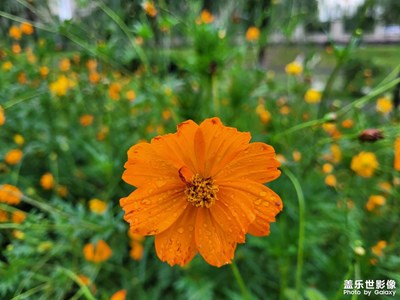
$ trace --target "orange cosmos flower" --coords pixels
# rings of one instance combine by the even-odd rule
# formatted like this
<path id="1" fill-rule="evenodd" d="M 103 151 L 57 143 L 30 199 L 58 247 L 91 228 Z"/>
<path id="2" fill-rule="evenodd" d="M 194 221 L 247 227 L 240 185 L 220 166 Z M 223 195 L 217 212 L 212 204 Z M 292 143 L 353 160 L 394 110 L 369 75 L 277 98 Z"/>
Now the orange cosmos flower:
<path id="1" fill-rule="evenodd" d="M 40 180 L 40 184 L 44 190 L 51 190 L 54 186 L 54 179 L 53 175 L 49 172 L 47 172 L 41 176 Z"/>
<path id="2" fill-rule="evenodd" d="M 260 35 L 260 31 L 257 27 L 253 26 L 252 26 L 247 29 L 245 37 L 247 41 L 251 42 L 252 41 L 257 41 L 259 39 Z"/>
<path id="3" fill-rule="evenodd" d="M 145 10 L 146 14 L 152 17 L 155 17 L 157 15 L 157 11 L 153 3 L 149 1 L 145 1 L 142 5 L 144 10 Z"/>
<path id="4" fill-rule="evenodd" d="M 0 126 L 4 125 L 4 124 L 6 120 L 6 119 L 5 115 L 4 110 L 0 104 Z"/>
<path id="5" fill-rule="evenodd" d="M 125 300 L 126 298 L 127 291 L 125 290 L 120 290 L 116 292 L 111 296 L 110 300 Z"/>
<path id="6" fill-rule="evenodd" d="M 111 83 L 109 87 L 108 92 L 109 96 L 112 100 L 117 101 L 120 99 L 121 85 L 118 83 Z"/>
<path id="7" fill-rule="evenodd" d="M 112 251 L 108 244 L 103 240 L 99 240 L 96 244 L 90 243 L 85 245 L 83 249 L 83 252 L 86 260 L 91 262 L 98 263 L 103 262 L 107 260 L 111 257 L 112 253 Z"/>
<path id="8" fill-rule="evenodd" d="M 26 214 L 22 211 L 18 210 L 19 211 L 16 211 L 12 213 L 12 217 L 11 218 L 13 223 L 15 223 L 19 224 L 23 222 L 26 218 Z"/>
<path id="9" fill-rule="evenodd" d="M 10 27 L 9 32 L 9 36 L 12 38 L 16 40 L 20 40 L 22 35 L 22 33 L 19 27 L 18 27 L 14 25 Z"/>
<path id="10" fill-rule="evenodd" d="M 371 195 L 368 200 L 366 204 L 366 208 L 368 211 L 372 211 L 374 210 L 376 206 L 381 206 L 385 205 L 386 201 L 386 199 L 384 196 L 378 195 Z"/>
<path id="11" fill-rule="evenodd" d="M 81 116 L 79 120 L 80 124 L 85 127 L 89 126 L 93 123 L 94 117 L 93 115 L 89 114 L 85 114 Z"/>
<path id="12" fill-rule="evenodd" d="M 98 214 L 104 214 L 107 208 L 107 203 L 99 199 L 95 198 L 89 201 L 89 208 L 93 213 Z"/>
<path id="13" fill-rule="evenodd" d="M 64 72 L 68 71 L 70 68 L 71 64 L 69 59 L 68 58 L 64 58 L 59 61 L 59 69 Z"/>
<path id="14" fill-rule="evenodd" d="M 263 184 L 279 177 L 279 163 L 275 158 L 275 153 L 272 147 L 261 142 L 249 143 L 251 137 L 249 133 L 238 131 L 234 128 L 224 126 L 217 117 L 206 120 L 199 125 L 189 119 L 179 125 L 177 133 L 154 137 L 150 143 L 144 142 L 134 146 L 129 150 L 123 180 L 138 188 L 127 197 L 121 199 L 120 203 L 125 212 L 124 220 L 129 221 L 131 232 L 142 235 L 155 235 L 155 246 L 158 257 L 172 266 L 176 264 L 184 266 L 199 252 L 208 263 L 218 267 L 231 262 L 237 243 L 244 243 L 246 233 L 258 236 L 268 235 L 270 231 L 270 222 L 275 222 L 275 217 L 282 209 L 281 197 Z"/>
<path id="15" fill-rule="evenodd" d="M 400 171 L 400 136 L 396 138 L 395 143 L 395 151 L 394 164 L 394 168 L 396 171 Z"/>
<path id="16" fill-rule="evenodd" d="M 9 204 L 10 205 L 15 205 L 19 204 L 21 199 L 22 195 L 21 191 L 16 187 L 12 185 L 8 184 L 2 184 L 4 185 L 0 185 L 0 202 Z"/>
<path id="17" fill-rule="evenodd" d="M 383 255 L 383 251 L 386 247 L 387 246 L 387 242 L 385 240 L 381 240 L 376 243 L 371 249 L 374 255 L 378 256 L 382 256 Z"/>
<path id="18" fill-rule="evenodd" d="M 10 165 L 14 165 L 18 164 L 21 160 L 23 156 L 23 152 L 19 149 L 12 149 L 5 154 L 4 159 L 6 163 Z"/>
<path id="19" fill-rule="evenodd" d="M 202 10 L 201 14 L 200 15 L 196 20 L 196 23 L 199 24 L 209 24 L 213 22 L 214 20 L 214 16 L 207 10 Z"/>
<path id="20" fill-rule="evenodd" d="M 20 27 L 21 32 L 27 35 L 31 35 L 32 34 L 34 30 L 32 24 L 25 22 L 21 24 Z"/>

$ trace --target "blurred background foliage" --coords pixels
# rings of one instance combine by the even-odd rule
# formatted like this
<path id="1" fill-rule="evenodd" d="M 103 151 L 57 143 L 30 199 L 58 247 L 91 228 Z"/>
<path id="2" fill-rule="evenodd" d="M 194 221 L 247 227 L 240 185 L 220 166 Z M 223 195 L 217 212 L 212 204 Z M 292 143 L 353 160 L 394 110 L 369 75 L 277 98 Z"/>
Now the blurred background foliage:
<path id="1" fill-rule="evenodd" d="M 320 20 L 317 1 L 166 1 L 76 1 L 77 10 L 71 19 L 60 20 L 50 1 L 5 0 L 0 2 L 0 105 L 6 119 L 0 128 L 0 187 L 10 183 L 23 193 L 21 204 L 11 205 L 0 196 L 0 299 L 110 299 L 114 293 L 125 289 L 128 299 L 345 299 L 342 282 L 347 279 L 383 279 L 400 281 L 399 230 L 400 172 L 393 167 L 395 159 L 394 141 L 400 136 L 398 101 L 399 45 L 367 45 L 363 40 L 365 32 L 373 30 L 375 24 L 399 25 L 398 1 L 366 1 L 351 15 L 341 16 L 350 36 L 345 44 L 330 39 L 324 44 L 292 42 L 298 26 L 303 25 L 308 35 L 317 31 L 327 36 L 331 20 Z M 211 116 L 219 116 L 225 124 L 251 133 L 254 141 L 262 141 L 273 145 L 282 164 L 283 175 L 269 186 L 283 198 L 284 208 L 267 238 L 248 237 L 246 245 L 239 245 L 235 257 L 239 278 L 232 267 L 212 268 L 198 256 L 185 268 L 171 267 L 159 261 L 154 251 L 153 238 L 130 237 L 118 200 L 133 190 L 121 180 L 127 149 L 136 142 L 174 131 L 179 123 L 187 119 L 199 122 Z M 86 245 L 105 240 L 113 255 L 95 262 L 84 250 Z M 361 152 L 373 153 L 380 167 L 371 167 L 371 160 L 364 162 L 374 173 L 368 177 L 352 164 Z M 33 24 L 33 31 L 26 30 L 20 37 L 10 29 L 25 22 Z M 278 45 L 272 41 L 277 32 L 284 38 Z M 240 276 L 246 288 L 240 287 Z"/>

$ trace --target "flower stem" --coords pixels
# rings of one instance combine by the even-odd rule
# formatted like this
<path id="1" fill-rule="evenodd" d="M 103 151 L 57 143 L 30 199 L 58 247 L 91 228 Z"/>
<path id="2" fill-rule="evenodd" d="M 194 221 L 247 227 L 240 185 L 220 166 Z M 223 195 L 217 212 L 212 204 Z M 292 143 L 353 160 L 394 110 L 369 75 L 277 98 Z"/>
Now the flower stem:
<path id="1" fill-rule="evenodd" d="M 304 260 L 304 253 L 305 231 L 305 201 L 303 192 L 300 184 L 298 180 L 294 174 L 287 168 L 282 168 L 283 172 L 285 173 L 292 183 L 295 189 L 298 198 L 299 210 L 299 228 L 298 247 L 297 258 L 296 277 L 295 284 L 297 295 L 300 295 L 302 276 L 302 272 Z"/>
<path id="2" fill-rule="evenodd" d="M 234 262 L 233 261 L 230 265 L 234 276 L 239 287 L 241 291 L 243 299 L 246 300 L 250 300 L 250 294 L 247 288 L 246 287 L 242 277 L 238 268 Z"/>

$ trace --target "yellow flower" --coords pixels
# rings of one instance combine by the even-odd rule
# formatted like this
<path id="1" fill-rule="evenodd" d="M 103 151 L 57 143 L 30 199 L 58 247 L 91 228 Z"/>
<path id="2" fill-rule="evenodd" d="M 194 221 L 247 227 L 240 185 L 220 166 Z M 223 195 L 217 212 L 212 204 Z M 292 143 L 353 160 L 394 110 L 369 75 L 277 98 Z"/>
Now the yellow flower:
<path id="1" fill-rule="evenodd" d="M 385 115 L 391 112 L 393 108 L 393 105 L 391 99 L 387 97 L 382 97 L 377 100 L 376 107 L 377 112 L 378 112 Z"/>
<path id="2" fill-rule="evenodd" d="M 257 41 L 259 39 L 260 35 L 260 31 L 257 27 L 253 26 L 252 26 L 248 28 L 246 32 L 246 37 L 245 35 L 246 40 L 251 42 L 252 41 Z"/>
<path id="3" fill-rule="evenodd" d="M 4 159 L 6 163 L 10 165 L 14 165 L 18 164 L 21 160 L 23 156 L 23 152 L 19 149 L 12 149 L 5 154 Z"/>
<path id="4" fill-rule="evenodd" d="M 263 124 L 267 124 L 271 120 L 271 116 L 270 112 L 266 109 L 262 103 L 261 103 L 257 105 L 256 112 L 260 118 L 260 119 Z"/>
<path id="5" fill-rule="evenodd" d="M 368 211 L 372 211 L 377 206 L 383 206 L 386 202 L 386 198 L 380 195 L 371 195 L 368 200 L 366 204 L 366 208 Z"/>
<path id="6" fill-rule="evenodd" d="M 293 150 L 292 156 L 294 161 L 297 162 L 301 160 L 302 156 L 301 152 L 300 152 L 296 150 L 294 152 Z"/>
<path id="7" fill-rule="evenodd" d="M 16 40 L 20 40 L 22 35 L 22 33 L 19 27 L 18 27 L 14 25 L 10 27 L 9 32 L 9 36 L 12 38 Z"/>
<path id="8" fill-rule="evenodd" d="M 325 163 L 322 167 L 322 171 L 327 174 L 332 172 L 334 167 L 333 166 L 333 165 L 329 163 Z"/>
<path id="9" fill-rule="evenodd" d="M 51 83 L 50 82 L 49 88 L 52 93 L 57 96 L 65 96 L 67 92 L 70 88 L 74 87 L 75 84 L 74 81 L 68 78 L 64 75 L 61 75 L 57 80 Z"/>
<path id="10" fill-rule="evenodd" d="M 332 162 L 335 163 L 339 163 L 341 161 L 342 157 L 342 153 L 339 145 L 337 144 L 332 144 L 330 148 L 330 149 L 332 156 Z"/>
<path id="11" fill-rule="evenodd" d="M 15 43 L 12 45 L 12 51 L 14 54 L 18 54 L 21 53 L 21 46 L 19 44 Z"/>
<path id="12" fill-rule="evenodd" d="M 314 89 L 309 89 L 304 96 L 304 100 L 308 103 L 311 104 L 315 104 L 320 102 L 321 100 L 321 93 L 318 91 Z"/>
<path id="13" fill-rule="evenodd" d="M 128 100 L 131 101 L 131 102 L 135 100 L 136 96 L 136 94 L 134 90 L 128 90 L 125 95 Z"/>
<path id="14" fill-rule="evenodd" d="M 285 66 L 285 72 L 289 75 L 293 75 L 297 76 L 301 74 L 303 70 L 303 69 L 302 65 L 295 61 L 290 63 Z"/>
<path id="15" fill-rule="evenodd" d="M 25 236 L 24 232 L 20 230 L 14 230 L 13 229 L 12 234 L 16 239 L 23 240 Z"/>
<path id="16" fill-rule="evenodd" d="M 25 22 L 21 24 L 20 27 L 21 32 L 26 35 L 30 35 L 32 34 L 34 30 L 32 25 L 29 23 Z"/>
<path id="17" fill-rule="evenodd" d="M 93 213 L 98 214 L 102 214 L 106 211 L 107 207 L 107 203 L 101 200 L 94 198 L 89 201 L 89 208 Z"/>
<path id="18" fill-rule="evenodd" d="M 49 172 L 43 174 L 40 180 L 40 183 L 43 189 L 45 190 L 49 190 L 53 188 L 54 186 L 54 179 L 53 175 Z"/>
<path id="19" fill-rule="evenodd" d="M 49 68 L 45 66 L 41 66 L 39 70 L 39 72 L 42 77 L 46 77 L 49 73 Z"/>
<path id="20" fill-rule="evenodd" d="M 16 187 L 12 185 L 8 184 L 2 184 L 4 185 L 0 185 L 0 201 L 1 203 L 5 203 L 11 205 L 15 205 L 19 204 L 22 197 L 22 192 Z"/>
<path id="21" fill-rule="evenodd" d="M 15 143 L 20 146 L 22 146 L 23 145 L 25 141 L 23 136 L 21 134 L 17 134 L 13 136 L 15 137 L 13 138 Z"/>
<path id="22" fill-rule="evenodd" d="M 126 294 L 127 294 L 126 290 L 120 290 L 116 292 L 111 296 L 110 300 L 125 300 L 126 298 Z"/>
<path id="23" fill-rule="evenodd" d="M 0 126 L 4 125 L 6 120 L 6 119 L 5 115 L 4 110 L 0 104 Z"/>
<path id="24" fill-rule="evenodd" d="M 372 177 L 376 169 L 378 168 L 379 164 L 374 153 L 370 152 L 366 152 L 362 151 L 357 155 L 352 158 L 351 165 L 351 169 L 355 172 L 360 176 L 367 178 L 368 178 Z"/>
<path id="25" fill-rule="evenodd" d="M 287 115 L 289 114 L 291 110 L 289 106 L 285 105 L 281 107 L 280 110 L 279 110 L 282 115 Z"/>
<path id="26" fill-rule="evenodd" d="M 11 219 L 13 223 L 15 223 L 19 224 L 23 222 L 26 218 L 26 214 L 22 211 L 18 210 L 14 212 L 13 211 Z"/>
<path id="27" fill-rule="evenodd" d="M 2 69 L 6 71 L 8 71 L 12 69 L 13 65 L 10 61 L 7 61 L 2 64 Z"/>
<path id="28" fill-rule="evenodd" d="M 89 59 L 86 64 L 86 68 L 87 67 L 89 71 L 94 72 L 92 71 L 96 71 L 97 67 L 97 61 L 94 59 Z"/>
<path id="29" fill-rule="evenodd" d="M 70 64 L 71 66 L 70 60 L 67 58 L 63 58 L 65 59 L 60 60 L 59 65 L 59 69 L 64 72 L 68 71 L 70 68 Z"/>
<path id="30" fill-rule="evenodd" d="M 144 10 L 145 10 L 146 14 L 150 16 L 151 17 L 155 17 L 157 15 L 157 11 L 153 3 L 149 1 L 145 1 L 142 5 Z"/>

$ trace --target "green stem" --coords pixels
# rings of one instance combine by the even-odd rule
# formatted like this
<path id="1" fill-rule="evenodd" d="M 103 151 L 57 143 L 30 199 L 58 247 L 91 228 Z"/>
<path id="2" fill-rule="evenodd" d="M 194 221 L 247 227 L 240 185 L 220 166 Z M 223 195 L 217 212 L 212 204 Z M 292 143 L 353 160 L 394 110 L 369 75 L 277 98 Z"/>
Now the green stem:
<path id="1" fill-rule="evenodd" d="M 298 246 L 297 259 L 296 276 L 295 285 L 297 294 L 299 297 L 301 292 L 302 272 L 304 261 L 304 254 L 305 232 L 305 201 L 303 192 L 300 184 L 298 180 L 294 174 L 290 170 L 286 168 L 282 168 L 283 172 L 285 173 L 292 183 L 295 189 L 298 198 L 299 212 L 299 229 Z"/>
<path id="2" fill-rule="evenodd" d="M 354 265 L 355 280 L 357 280 L 361 279 L 361 276 L 360 263 L 358 258 Z M 357 294 L 353 294 L 351 298 L 351 300 L 356 300 L 358 299 L 358 295 Z"/>
<path id="3" fill-rule="evenodd" d="M 16 300 L 29 299 L 29 297 L 38 292 L 42 290 L 46 289 L 50 287 L 49 283 L 46 282 L 46 283 L 41 284 L 31 289 L 30 289 L 23 293 L 18 295 L 18 296 L 12 298 L 11 300 Z"/>
<path id="4" fill-rule="evenodd" d="M 92 294 L 88 287 L 82 283 L 82 282 L 76 274 L 72 271 L 63 267 L 59 267 L 60 270 L 71 279 L 80 286 L 80 288 L 86 298 L 86 299 L 91 300 L 96 300 L 96 299 Z"/>
<path id="5" fill-rule="evenodd" d="M 244 300 L 250 300 L 250 294 L 247 288 L 246 287 L 243 279 L 238 268 L 234 262 L 233 261 L 230 265 L 234 276 L 238 285 L 240 290 L 241 290 L 242 296 Z"/>
<path id="6" fill-rule="evenodd" d="M 338 300 L 343 294 L 343 284 L 344 280 L 347 280 L 348 280 L 353 272 L 354 268 L 355 267 L 351 264 L 350 263 L 348 270 L 348 271 L 344 277 L 344 279 L 343 278 L 342 283 L 339 288 L 333 299 L 334 300 Z"/>
<path id="7" fill-rule="evenodd" d="M 211 88 L 212 98 L 214 109 L 214 115 L 219 116 L 220 111 L 220 107 L 218 97 L 217 77 L 217 76 L 215 74 L 211 76 Z"/>

